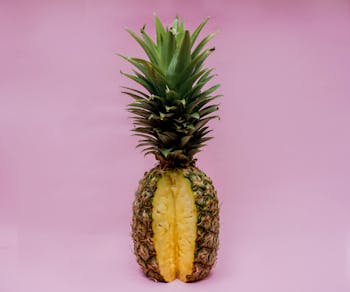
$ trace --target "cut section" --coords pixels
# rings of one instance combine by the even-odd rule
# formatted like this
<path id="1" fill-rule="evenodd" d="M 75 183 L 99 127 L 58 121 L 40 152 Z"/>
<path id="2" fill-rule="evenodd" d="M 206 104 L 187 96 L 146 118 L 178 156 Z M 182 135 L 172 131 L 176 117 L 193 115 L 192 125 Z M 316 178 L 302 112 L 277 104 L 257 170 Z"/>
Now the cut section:
<path id="1" fill-rule="evenodd" d="M 197 230 L 197 211 L 190 181 L 184 177 L 182 171 L 178 170 L 164 171 L 158 182 L 156 191 L 153 200 L 152 222 L 153 236 L 153 240 L 160 272 L 165 281 L 169 282 L 178 278 L 182 281 L 187 282 L 186 276 L 192 274 Z"/>

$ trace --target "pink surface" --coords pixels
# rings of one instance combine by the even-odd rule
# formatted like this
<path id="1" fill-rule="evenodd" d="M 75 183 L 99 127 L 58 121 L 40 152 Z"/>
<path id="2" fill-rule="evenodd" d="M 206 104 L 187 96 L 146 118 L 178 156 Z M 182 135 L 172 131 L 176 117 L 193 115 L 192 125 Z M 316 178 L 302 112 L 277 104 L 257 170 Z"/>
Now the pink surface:
<path id="1" fill-rule="evenodd" d="M 0 2 L 0 292 L 156 291 L 321 292 L 350 292 L 350 2 L 330 0 L 318 1 L 119 1 L 4 1 Z M 217 266 L 209 278 L 199 283 L 187 285 L 177 281 L 167 285 L 153 283 L 142 276 L 133 257 L 129 226 L 133 196 L 139 179 L 155 162 L 151 157 L 144 159 L 134 147 L 136 141 L 129 133 L 131 124 L 125 108 L 130 99 L 120 94 L 120 86 L 129 82 L 118 73 L 131 68 L 113 54 L 117 52 L 140 56 L 141 51 L 124 31 L 124 26 L 136 30 L 146 23 L 152 32 L 152 14 L 155 10 L 168 24 L 178 11 L 192 29 L 207 15 L 213 17 L 206 31 L 221 29 L 214 42 L 217 50 L 210 58 L 209 65 L 215 66 L 224 97 L 221 101 L 221 121 L 212 123 L 216 137 L 200 155 L 198 165 L 212 177 L 218 190 L 221 203 L 221 246 Z"/>

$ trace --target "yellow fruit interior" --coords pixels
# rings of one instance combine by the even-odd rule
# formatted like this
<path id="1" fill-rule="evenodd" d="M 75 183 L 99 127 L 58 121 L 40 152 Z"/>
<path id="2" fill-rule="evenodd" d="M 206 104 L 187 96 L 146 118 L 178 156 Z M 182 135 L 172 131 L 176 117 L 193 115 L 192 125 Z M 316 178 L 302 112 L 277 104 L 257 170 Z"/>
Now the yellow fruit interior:
<path id="1" fill-rule="evenodd" d="M 153 199 L 152 226 L 154 234 L 153 240 L 160 272 L 165 281 L 169 282 L 178 278 L 182 281 L 186 282 L 186 276 L 192 274 L 197 227 L 197 212 L 192 189 L 189 180 L 185 178 L 180 170 L 175 171 L 166 171 L 158 181 L 157 188 Z"/>

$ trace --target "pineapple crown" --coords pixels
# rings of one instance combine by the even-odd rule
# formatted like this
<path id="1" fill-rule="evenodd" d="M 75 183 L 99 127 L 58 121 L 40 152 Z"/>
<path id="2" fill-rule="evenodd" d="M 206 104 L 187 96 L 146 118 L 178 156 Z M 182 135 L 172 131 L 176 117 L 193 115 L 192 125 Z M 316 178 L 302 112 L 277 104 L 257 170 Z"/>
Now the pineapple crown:
<path id="1" fill-rule="evenodd" d="M 221 96 L 213 94 L 220 85 L 218 84 L 205 89 L 206 84 L 215 76 L 212 72 L 214 68 L 204 68 L 203 64 L 207 57 L 213 52 L 214 48 L 206 48 L 206 44 L 214 37 L 215 33 L 211 33 L 196 43 L 196 41 L 201 31 L 207 22 L 207 17 L 192 33 L 184 27 L 184 23 L 176 16 L 171 27 L 164 27 L 159 18 L 155 15 L 156 42 L 147 34 L 144 25 L 140 31 L 140 36 L 129 30 L 128 32 L 142 48 L 149 59 L 137 58 L 119 55 L 134 66 L 133 74 L 121 73 L 142 86 L 142 90 L 127 87 L 123 87 L 123 92 L 133 98 L 133 102 L 128 105 L 128 111 L 132 113 L 135 135 L 140 137 L 138 147 L 142 147 L 145 154 L 153 154 L 163 167 L 176 167 L 194 164 L 194 155 L 199 152 L 206 142 L 212 138 L 208 134 L 212 131 L 208 128 L 207 123 L 218 116 L 212 114 L 218 110 L 218 105 L 211 102 Z"/>

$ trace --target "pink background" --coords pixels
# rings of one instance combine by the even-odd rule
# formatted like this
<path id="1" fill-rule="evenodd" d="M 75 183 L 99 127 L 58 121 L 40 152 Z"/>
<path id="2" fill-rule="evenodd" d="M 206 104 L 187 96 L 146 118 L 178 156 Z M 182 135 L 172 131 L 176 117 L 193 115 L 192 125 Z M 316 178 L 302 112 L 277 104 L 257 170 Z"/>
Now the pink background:
<path id="1" fill-rule="evenodd" d="M 317 1 L 187 1 L 183 0 L 113 1 L 82 0 L 72 1 L 0 1 L 0 292 L 48 292 L 170 291 L 309 292 L 350 292 L 350 2 L 333 0 Z M 217 266 L 209 278 L 199 283 L 187 285 L 177 281 L 167 285 L 153 283 L 142 276 L 132 253 L 129 223 L 134 192 L 143 173 L 155 163 L 152 157 L 144 158 L 134 147 L 136 141 L 130 134 L 131 123 L 125 110 L 128 98 L 120 94 L 120 86 L 130 83 L 118 73 L 131 68 L 115 55 L 116 52 L 139 56 L 142 52 L 125 31 L 125 26 L 137 31 L 145 22 L 152 33 L 152 14 L 154 10 L 168 24 L 178 12 L 192 29 L 206 16 L 212 16 L 206 32 L 219 29 L 220 33 L 213 42 L 218 50 L 210 57 L 209 65 L 215 67 L 224 97 L 221 101 L 221 121 L 211 123 L 216 137 L 200 155 L 198 164 L 215 182 L 221 202 L 221 246 Z"/>

